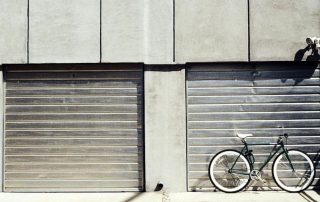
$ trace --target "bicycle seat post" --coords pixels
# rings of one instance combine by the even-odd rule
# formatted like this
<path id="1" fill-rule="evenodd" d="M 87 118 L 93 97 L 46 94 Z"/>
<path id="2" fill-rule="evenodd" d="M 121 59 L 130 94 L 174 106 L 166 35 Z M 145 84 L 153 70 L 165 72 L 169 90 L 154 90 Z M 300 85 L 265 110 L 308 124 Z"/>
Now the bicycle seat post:
<path id="1" fill-rule="evenodd" d="M 243 134 L 237 133 L 237 136 L 242 139 L 240 140 L 244 143 L 246 143 L 246 138 L 249 137 L 254 136 L 251 134 Z"/>
<path id="2" fill-rule="evenodd" d="M 242 143 L 246 144 L 246 138 L 241 138 Z"/>

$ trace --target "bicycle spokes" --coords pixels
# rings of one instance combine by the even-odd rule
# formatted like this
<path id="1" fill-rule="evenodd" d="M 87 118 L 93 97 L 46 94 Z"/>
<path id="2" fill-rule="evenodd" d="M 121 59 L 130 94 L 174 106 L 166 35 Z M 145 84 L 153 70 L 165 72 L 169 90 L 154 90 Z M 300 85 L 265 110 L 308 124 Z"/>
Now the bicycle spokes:
<path id="1" fill-rule="evenodd" d="M 211 181 L 216 185 L 216 187 L 223 191 L 228 192 L 234 192 L 245 187 L 249 181 L 250 166 L 246 158 L 238 152 L 230 150 L 231 151 L 225 151 L 218 154 L 213 158 L 210 164 L 209 169 L 209 173 Z M 247 175 L 243 174 L 247 172 Z"/>
<path id="2" fill-rule="evenodd" d="M 282 153 L 276 158 L 274 163 L 273 170 L 274 177 L 277 184 L 282 188 L 288 191 L 293 192 L 298 192 L 303 190 L 307 188 L 312 182 L 315 174 L 314 170 L 314 166 L 310 158 L 304 153 L 300 151 L 296 150 L 289 150 L 288 154 Z"/>

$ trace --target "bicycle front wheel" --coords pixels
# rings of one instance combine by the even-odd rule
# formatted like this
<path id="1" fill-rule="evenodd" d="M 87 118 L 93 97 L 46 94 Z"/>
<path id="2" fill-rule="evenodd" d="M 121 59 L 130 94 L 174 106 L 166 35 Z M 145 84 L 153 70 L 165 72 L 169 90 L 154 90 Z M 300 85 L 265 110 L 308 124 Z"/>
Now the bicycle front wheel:
<path id="1" fill-rule="evenodd" d="M 312 183 L 315 176 L 315 171 L 313 162 L 307 154 L 301 151 L 297 150 L 288 150 L 288 155 L 284 152 L 279 154 L 274 161 L 272 171 L 273 177 L 277 185 L 284 190 L 291 192 L 300 192 L 308 188 Z"/>
<path id="2" fill-rule="evenodd" d="M 224 192 L 231 193 L 237 192 L 243 189 L 247 186 L 250 181 L 250 176 L 249 176 L 251 169 L 250 165 L 246 157 L 242 155 L 239 151 L 233 150 L 224 150 L 215 155 L 212 159 L 209 165 L 209 176 L 211 181 L 215 187 Z"/>

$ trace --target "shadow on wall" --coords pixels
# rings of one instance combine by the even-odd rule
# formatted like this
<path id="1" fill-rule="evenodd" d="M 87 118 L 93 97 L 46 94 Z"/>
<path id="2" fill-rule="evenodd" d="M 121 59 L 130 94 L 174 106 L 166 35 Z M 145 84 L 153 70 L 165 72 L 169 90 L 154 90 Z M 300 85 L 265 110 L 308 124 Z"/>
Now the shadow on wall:
<path id="1" fill-rule="evenodd" d="M 307 55 L 306 61 L 320 61 L 320 57 L 319 52 L 316 48 L 308 46 L 303 49 L 298 50 L 295 55 L 294 60 L 295 61 L 302 61 L 304 56 L 306 53 L 307 52 L 311 50 L 312 51 L 310 55 L 308 57 Z"/>
<path id="2" fill-rule="evenodd" d="M 288 72 L 282 74 L 280 79 L 282 83 L 290 82 L 290 80 L 294 80 L 293 86 L 296 86 L 305 80 L 314 77 L 315 72 L 318 68 L 318 63 L 313 61 L 307 61 L 309 62 L 304 62 L 300 61 L 294 62 L 272 63 L 266 63 L 262 65 L 264 66 L 273 68 L 275 65 L 279 68 L 278 69 L 280 72 L 274 71 L 274 74 L 278 74 L 283 70 Z M 261 77 L 258 79 L 263 79 L 268 80 L 268 78 L 265 78 Z M 260 71 L 263 72 L 263 70 Z"/>
<path id="3" fill-rule="evenodd" d="M 317 168 L 319 167 L 320 163 L 320 148 L 317 152 L 316 156 L 314 157 L 313 162 L 315 162 L 314 167 Z M 314 186 L 315 189 L 318 194 L 320 195 L 320 180 L 318 180 L 316 184 Z"/>

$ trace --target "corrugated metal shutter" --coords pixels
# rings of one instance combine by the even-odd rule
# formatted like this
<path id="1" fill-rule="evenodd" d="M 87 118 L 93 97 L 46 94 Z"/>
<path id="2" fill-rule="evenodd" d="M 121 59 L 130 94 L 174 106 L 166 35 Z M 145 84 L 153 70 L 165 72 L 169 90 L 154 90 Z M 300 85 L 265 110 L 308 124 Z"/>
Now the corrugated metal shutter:
<path id="1" fill-rule="evenodd" d="M 253 66 L 238 64 L 189 65 L 187 78 L 188 110 L 188 183 L 189 190 L 212 190 L 213 188 L 208 178 L 208 164 L 213 155 L 219 151 L 226 149 L 242 149 L 242 142 L 235 136 L 236 132 L 243 133 L 253 133 L 255 137 L 248 139 L 248 142 L 264 143 L 275 142 L 277 137 L 285 132 L 290 135 L 288 143 L 290 147 L 300 149 L 308 152 L 315 162 L 318 173 L 312 186 L 320 186 L 320 167 L 319 162 L 320 156 L 320 90 L 319 67 L 314 67 L 314 64 L 308 65 L 288 63 L 264 63 Z M 254 189 L 270 190 L 268 187 L 275 187 L 270 171 L 272 163 L 270 163 L 263 175 L 267 180 L 267 184 L 259 183 L 253 183 Z M 271 146 L 258 146 L 253 148 L 258 163 L 264 161 L 271 150 Z"/>
<path id="2" fill-rule="evenodd" d="M 142 65 L 114 65 L 47 65 L 9 66 L 6 72 L 5 97 L 5 191 L 15 191 L 32 192 L 43 191 L 47 192 L 66 191 L 139 191 L 143 190 L 143 90 L 143 76 Z"/>

